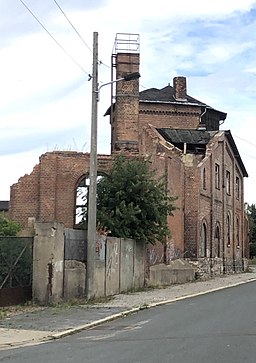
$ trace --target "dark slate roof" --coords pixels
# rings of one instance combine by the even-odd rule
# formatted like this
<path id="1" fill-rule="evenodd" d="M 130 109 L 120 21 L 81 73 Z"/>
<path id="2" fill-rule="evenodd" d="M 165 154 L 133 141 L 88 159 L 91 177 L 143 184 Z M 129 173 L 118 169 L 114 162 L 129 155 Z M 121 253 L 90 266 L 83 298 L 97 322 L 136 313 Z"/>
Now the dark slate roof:
<path id="1" fill-rule="evenodd" d="M 0 201 L 0 211 L 8 211 L 9 209 L 9 201 Z"/>
<path id="2" fill-rule="evenodd" d="M 186 99 L 184 100 L 176 100 L 174 96 L 174 88 L 169 85 L 161 89 L 153 88 L 152 88 L 142 91 L 139 94 L 139 98 L 141 102 L 165 103 L 180 104 L 188 105 L 193 104 L 191 105 L 202 107 L 206 107 L 217 112 L 221 115 L 221 119 L 225 120 L 227 115 L 227 114 L 221 111 L 216 110 L 210 106 L 188 95 L 186 95 Z"/>
<path id="3" fill-rule="evenodd" d="M 228 130 L 224 132 L 231 146 L 234 153 L 235 158 L 236 158 L 239 165 L 242 171 L 244 177 L 248 177 L 248 174 L 242 160 L 231 133 L 230 130 Z"/>
<path id="4" fill-rule="evenodd" d="M 207 131 L 205 130 L 183 129 L 158 128 L 157 130 L 164 138 L 167 141 L 174 144 L 178 144 L 183 143 L 201 145 L 206 145 L 214 134 L 216 133 L 216 131 L 212 132 Z"/>
<path id="5" fill-rule="evenodd" d="M 172 102 L 179 103 L 191 103 L 202 106 L 208 106 L 204 103 L 203 103 L 188 95 L 186 95 L 186 100 L 182 101 L 177 101 L 174 96 L 174 88 L 169 85 L 161 89 L 153 88 L 152 88 L 142 91 L 139 93 L 139 97 L 141 101 L 162 102 L 169 102 L 174 103 Z"/>
<path id="6" fill-rule="evenodd" d="M 161 89 L 153 88 L 152 88 L 139 92 L 139 101 L 141 102 L 156 103 L 167 103 L 183 105 L 192 105 L 201 107 L 203 109 L 202 111 L 206 108 L 217 112 L 220 116 L 220 120 L 225 120 L 227 115 L 227 114 L 221 111 L 215 110 L 215 109 L 200 101 L 188 95 L 186 95 L 186 100 L 179 100 L 177 101 L 174 96 L 174 88 L 169 85 Z M 110 106 L 105 113 L 104 116 L 110 115 L 111 106 Z M 115 104 L 113 104 L 114 109 L 115 108 Z"/>

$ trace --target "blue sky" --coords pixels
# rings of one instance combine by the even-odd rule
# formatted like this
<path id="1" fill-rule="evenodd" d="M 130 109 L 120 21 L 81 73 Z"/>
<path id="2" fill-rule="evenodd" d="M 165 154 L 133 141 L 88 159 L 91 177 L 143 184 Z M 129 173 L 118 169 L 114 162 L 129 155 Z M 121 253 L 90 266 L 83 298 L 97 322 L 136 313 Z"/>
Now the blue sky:
<path id="1" fill-rule="evenodd" d="M 48 151 L 59 150 L 89 151 L 90 144 L 91 96 L 91 83 L 88 79 L 88 73 L 92 73 L 92 50 L 93 32 L 97 31 L 99 35 L 99 58 L 104 63 L 99 66 L 99 79 L 102 84 L 111 80 L 110 65 L 113 46 L 116 33 L 136 33 L 140 34 L 141 75 L 140 84 L 141 90 L 152 87 L 161 88 L 172 82 L 173 77 L 180 75 L 187 77 L 188 94 L 228 114 L 227 118 L 221 129 L 231 130 L 249 175 L 245 182 L 245 202 L 256 203 L 255 189 L 256 181 L 256 114 L 255 110 L 256 88 L 256 0 L 193 0 L 185 0 L 181 2 L 158 0 L 157 7 L 154 2 L 129 0 L 129 8 L 123 0 L 84 1 L 80 0 L 57 0 L 59 4 L 83 39 L 83 42 L 63 15 L 54 0 L 47 0 L 43 2 L 28 0 L 23 1 L 71 57 L 64 52 L 31 15 L 20 0 L 9 3 L 0 0 L 0 166 L 1 170 L 0 187 L 0 200 L 8 200 L 10 187 L 14 183 L 22 176 L 31 172 L 39 160 L 40 155 Z M 98 153 L 110 153 L 110 132 L 109 119 L 102 117 L 110 102 L 110 87 L 104 87 L 101 91 L 99 106 L 98 143 Z"/>

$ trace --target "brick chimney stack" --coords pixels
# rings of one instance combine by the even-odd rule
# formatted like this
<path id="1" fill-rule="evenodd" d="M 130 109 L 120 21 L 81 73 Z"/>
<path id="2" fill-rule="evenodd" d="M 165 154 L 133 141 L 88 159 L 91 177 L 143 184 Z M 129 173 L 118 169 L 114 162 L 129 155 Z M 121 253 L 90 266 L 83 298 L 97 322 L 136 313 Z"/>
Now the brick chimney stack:
<path id="1" fill-rule="evenodd" d="M 178 77 L 174 77 L 173 81 L 174 95 L 175 99 L 179 101 L 179 100 L 183 100 L 183 101 L 187 99 L 186 97 L 187 95 L 186 78 L 187 77 L 179 76 Z"/>

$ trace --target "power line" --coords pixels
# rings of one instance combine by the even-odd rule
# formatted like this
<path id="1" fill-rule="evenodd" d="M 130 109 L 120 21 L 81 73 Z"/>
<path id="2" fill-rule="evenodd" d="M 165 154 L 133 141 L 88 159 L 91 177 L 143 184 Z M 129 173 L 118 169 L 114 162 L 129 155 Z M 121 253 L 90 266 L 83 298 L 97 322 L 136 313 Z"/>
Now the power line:
<path id="1" fill-rule="evenodd" d="M 256 159 L 256 157 L 248 154 L 241 151 L 240 153 L 246 156 L 251 158 Z"/>
<path id="2" fill-rule="evenodd" d="M 62 50 L 82 71 L 89 77 L 89 81 L 91 79 L 91 75 L 73 58 L 64 48 L 53 36 L 42 23 L 36 16 L 28 6 L 27 6 L 23 0 L 19 0 L 23 5 L 29 12 L 40 25 L 54 41 Z"/>
<path id="3" fill-rule="evenodd" d="M 62 8 L 57 1 L 58 0 L 53 0 L 56 5 L 62 13 L 63 15 L 66 19 L 70 25 L 79 37 L 80 39 L 83 43 L 89 50 L 92 54 L 93 51 L 92 50 L 85 41 L 81 35 L 77 30 L 68 17 Z M 111 67 L 109 66 L 101 61 L 102 60 L 98 60 L 98 64 L 101 65 L 101 64 L 109 68 Z"/>
<path id="4" fill-rule="evenodd" d="M 253 143 L 249 141 L 235 135 L 233 136 L 235 137 L 243 141 L 244 141 L 253 146 L 256 147 L 256 144 Z"/>
<path id="5" fill-rule="evenodd" d="M 92 51 L 92 50 L 85 41 L 72 23 L 69 19 L 65 12 L 64 11 L 61 7 L 56 0 L 53 0 L 56 5 L 62 13 L 70 25 L 79 37 L 84 44 L 89 50 L 91 53 Z"/>

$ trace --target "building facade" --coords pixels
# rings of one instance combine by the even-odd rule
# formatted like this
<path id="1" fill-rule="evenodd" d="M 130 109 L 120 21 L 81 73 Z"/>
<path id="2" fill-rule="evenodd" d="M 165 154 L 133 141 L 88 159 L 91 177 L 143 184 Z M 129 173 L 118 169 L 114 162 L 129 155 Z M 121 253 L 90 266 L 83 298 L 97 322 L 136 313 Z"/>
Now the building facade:
<path id="1" fill-rule="evenodd" d="M 139 80 L 113 82 L 111 92 L 111 104 L 105 115 L 110 118 L 111 130 L 111 155 L 98 155 L 98 169 L 100 173 L 106 172 L 110 166 L 112 155 L 122 152 L 134 156 L 139 155 L 150 156 L 153 169 L 157 170 L 158 177 L 165 176 L 168 189 L 171 194 L 178 197 L 174 214 L 168 221 L 172 234 L 165 246 L 160 245 L 149 249 L 149 258 L 152 264 L 179 258 L 188 258 L 205 264 L 210 270 L 219 273 L 242 269 L 248 248 L 247 243 L 247 225 L 244 213 L 244 177 L 248 176 L 230 131 L 220 130 L 220 126 L 225 120 L 227 115 L 188 95 L 187 90 L 187 82 L 185 77 L 175 77 L 172 83 L 161 89 L 152 88 L 139 92 Z M 87 208 L 78 202 L 78 194 L 82 188 L 87 188 L 86 182 L 89 170 L 89 154 L 73 152 L 53 152 L 42 155 L 39 163 L 30 175 L 26 175 L 11 187 L 10 210 L 11 218 L 25 225 L 28 218 L 33 217 L 40 221 L 53 221 L 63 222 L 66 227 L 72 228 L 77 224 L 76 215 L 79 209 Z M 139 37 L 135 35 L 124 42 L 121 33 L 116 38 L 114 51 L 112 55 L 112 82 L 127 74 L 140 71 Z"/>

